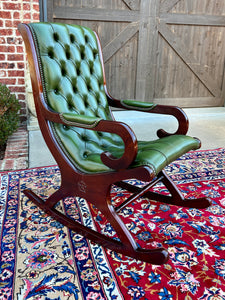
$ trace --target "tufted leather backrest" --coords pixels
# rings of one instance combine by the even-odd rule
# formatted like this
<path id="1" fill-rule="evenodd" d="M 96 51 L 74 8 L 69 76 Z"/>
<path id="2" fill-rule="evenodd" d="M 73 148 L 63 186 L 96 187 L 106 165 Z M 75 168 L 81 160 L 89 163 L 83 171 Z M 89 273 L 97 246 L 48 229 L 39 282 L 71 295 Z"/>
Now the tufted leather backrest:
<path id="1" fill-rule="evenodd" d="M 112 116 L 108 104 L 106 95 L 104 89 L 104 78 L 103 67 L 101 63 L 98 44 L 95 33 L 88 28 L 76 25 L 72 25 L 56 23 L 29 23 L 35 41 L 40 67 L 45 99 L 48 105 L 53 111 L 61 113 L 70 113 L 98 117 L 107 120 L 112 120 Z M 108 171 L 107 167 L 102 164 L 99 154 L 106 148 L 111 148 L 112 152 L 123 149 L 123 143 L 120 137 L 114 134 L 95 132 L 95 131 L 57 124 L 51 124 L 59 142 L 75 165 L 84 172 Z"/>

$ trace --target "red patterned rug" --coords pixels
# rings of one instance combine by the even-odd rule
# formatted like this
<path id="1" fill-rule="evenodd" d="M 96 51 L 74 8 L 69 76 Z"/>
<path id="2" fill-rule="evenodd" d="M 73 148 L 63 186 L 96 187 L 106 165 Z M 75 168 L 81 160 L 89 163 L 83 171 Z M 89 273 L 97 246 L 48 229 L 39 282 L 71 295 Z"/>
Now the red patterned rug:
<path id="1" fill-rule="evenodd" d="M 37 191 L 43 197 L 52 193 L 60 184 L 60 174 L 57 167 L 47 167 L 28 170 L 0 173 L 0 299 L 38 299 L 42 300 L 59 299 L 111 300 L 129 299 L 136 300 L 157 299 L 166 300 L 225 299 L 225 148 L 217 150 L 191 152 L 169 166 L 166 171 L 176 182 L 186 197 L 197 197 L 206 196 L 212 198 L 213 204 L 210 208 L 202 210 L 181 208 L 173 206 L 162 204 L 142 198 L 121 211 L 120 215 L 130 230 L 137 238 L 138 243 L 147 247 L 164 247 L 169 250 L 170 258 L 167 264 L 160 266 L 155 266 L 123 256 L 100 247 L 92 243 L 66 228 L 41 211 L 22 194 L 24 188 L 31 188 Z M 98 230 L 113 238 L 115 234 L 114 230 L 106 221 L 103 216 L 96 211 L 95 207 L 90 207 L 84 199 L 67 198 L 61 207 L 67 214 L 89 226 Z M 127 194 L 122 190 L 115 187 L 112 190 L 113 201 L 118 204 Z M 164 186 L 158 186 L 157 189 L 164 190 Z M 143 185 L 142 181 L 134 184 Z"/>

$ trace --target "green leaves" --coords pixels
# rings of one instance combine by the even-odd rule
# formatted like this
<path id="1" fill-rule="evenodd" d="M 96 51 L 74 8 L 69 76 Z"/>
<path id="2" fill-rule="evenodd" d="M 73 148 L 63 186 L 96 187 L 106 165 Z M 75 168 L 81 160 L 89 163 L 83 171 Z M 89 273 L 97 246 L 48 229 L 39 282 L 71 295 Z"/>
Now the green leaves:
<path id="1" fill-rule="evenodd" d="M 15 95 L 11 93 L 7 86 L 0 83 L 0 145 L 4 145 L 6 142 L 9 136 L 18 128 L 19 124 L 19 115 L 20 105 Z"/>

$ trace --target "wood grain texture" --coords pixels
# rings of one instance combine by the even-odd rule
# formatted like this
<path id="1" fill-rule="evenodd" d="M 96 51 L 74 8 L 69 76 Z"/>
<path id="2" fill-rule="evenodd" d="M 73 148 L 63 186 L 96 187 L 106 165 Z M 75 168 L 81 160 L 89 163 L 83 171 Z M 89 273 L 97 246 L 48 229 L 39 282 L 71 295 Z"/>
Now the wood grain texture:
<path id="1" fill-rule="evenodd" d="M 119 98 L 169 103 L 187 107 L 219 106 L 224 105 L 225 95 L 225 1 L 221 0 L 132 0 L 48 0 L 48 20 L 53 21 L 71 23 L 87 26 L 96 31 L 101 39 L 106 70 L 106 77 L 109 89 L 112 95 Z"/>

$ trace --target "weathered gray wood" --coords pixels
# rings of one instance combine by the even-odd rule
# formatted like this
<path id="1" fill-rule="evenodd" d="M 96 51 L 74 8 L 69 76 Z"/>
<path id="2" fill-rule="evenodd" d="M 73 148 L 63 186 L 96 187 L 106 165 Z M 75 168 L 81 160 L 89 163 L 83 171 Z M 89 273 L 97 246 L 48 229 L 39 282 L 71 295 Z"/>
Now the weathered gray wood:
<path id="1" fill-rule="evenodd" d="M 225 17 L 223 16 L 202 15 L 196 15 L 180 14 L 175 13 L 171 14 L 164 14 L 160 15 L 160 20 L 161 20 L 168 24 L 172 24 L 189 25 L 194 25 L 213 26 L 225 26 Z"/>
<path id="2" fill-rule="evenodd" d="M 105 63 L 122 47 L 127 43 L 127 41 L 131 39 L 137 32 L 139 28 L 139 22 L 134 22 L 132 23 L 131 23 L 127 26 L 112 40 L 103 48 L 103 53 L 104 61 Z"/>
<path id="3" fill-rule="evenodd" d="M 223 99 L 219 98 L 211 97 L 196 97 L 184 98 L 183 96 L 182 101 L 182 107 L 185 108 L 192 108 L 196 107 L 196 104 L 200 103 L 199 108 L 200 106 L 205 107 L 212 107 L 212 103 L 214 104 L 213 106 L 223 106 Z M 166 103 L 167 105 L 171 105 L 180 106 L 181 98 L 155 98 L 153 102 L 158 104 L 162 104 L 162 105 Z"/>
<path id="4" fill-rule="evenodd" d="M 225 106 L 225 61 L 224 63 L 224 70 L 223 74 L 222 89 L 222 93 L 221 97 L 222 101 L 221 106 Z"/>
<path id="5" fill-rule="evenodd" d="M 166 13 L 170 11 L 179 1 L 182 1 L 180 0 L 164 0 L 164 1 L 161 5 L 160 9 L 160 13 Z"/>
<path id="6" fill-rule="evenodd" d="M 47 19 L 49 22 L 53 22 L 53 18 L 54 20 L 53 16 L 54 12 L 53 5 L 53 1 L 48 1 L 47 4 Z"/>
<path id="7" fill-rule="evenodd" d="M 89 27 L 98 32 L 103 46 L 103 54 L 105 62 L 107 83 L 113 96 L 170 104 L 174 104 L 185 107 L 216 106 L 225 101 L 225 68 L 224 64 L 225 58 L 225 17 L 225 6 L 224 1 L 206 0 L 96 0 L 48 0 L 48 21 L 75 23 Z"/>
<path id="8" fill-rule="evenodd" d="M 89 9 L 77 8 L 74 10 L 69 7 L 55 7 L 53 15 L 54 19 L 61 19 L 68 20 L 72 19 L 83 20 L 107 21 L 118 22 L 118 21 L 129 22 L 133 22 L 138 21 L 140 17 L 138 11 L 126 10 L 119 10 L 97 9 Z"/>
<path id="9" fill-rule="evenodd" d="M 220 98 L 222 92 L 217 82 L 210 76 L 206 73 L 204 69 L 188 51 L 188 45 L 186 45 L 178 38 L 172 32 L 165 23 L 161 22 L 159 25 L 159 32 L 173 48 L 176 52 L 188 66 L 195 74 L 211 93 L 216 97 Z"/>
<path id="10" fill-rule="evenodd" d="M 140 5 L 140 1 L 138 0 L 122 0 L 127 6 L 129 8 L 132 10 L 139 10 Z"/>
<path id="11" fill-rule="evenodd" d="M 151 101 L 154 96 L 155 75 L 157 48 L 157 19 L 159 7 L 159 0 L 148 0 L 150 1 L 141 0 L 140 11 L 140 20 L 138 56 L 137 68 L 136 91 L 136 99 L 145 101 L 143 100 Z"/>

